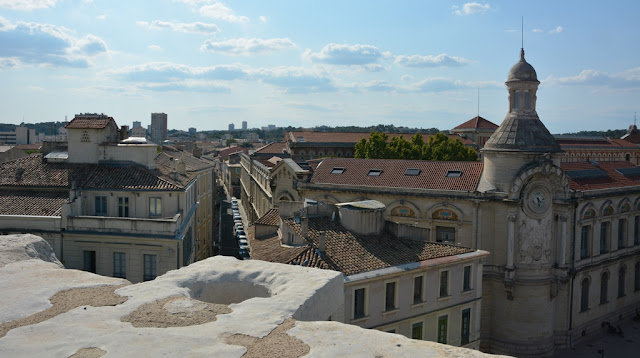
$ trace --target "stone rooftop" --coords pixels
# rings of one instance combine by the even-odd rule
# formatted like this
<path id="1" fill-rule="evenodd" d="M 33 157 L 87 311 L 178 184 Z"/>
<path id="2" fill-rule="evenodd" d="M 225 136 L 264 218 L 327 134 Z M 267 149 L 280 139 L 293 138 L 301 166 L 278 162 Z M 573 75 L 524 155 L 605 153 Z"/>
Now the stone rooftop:
<path id="1" fill-rule="evenodd" d="M 151 281 L 132 285 L 126 280 L 100 276 L 83 271 L 63 269 L 47 243 L 34 235 L 0 236 L 0 286 L 13 288 L 0 292 L 0 351 L 6 357 L 102 357 L 178 356 L 183 357 L 217 356 L 224 357 L 375 357 L 421 356 L 426 357 L 489 357 L 481 352 L 423 341 L 412 340 L 402 336 L 324 320 L 339 309 L 343 301 L 342 275 L 338 272 L 252 260 L 241 261 L 228 257 L 214 257 L 168 273 Z"/>

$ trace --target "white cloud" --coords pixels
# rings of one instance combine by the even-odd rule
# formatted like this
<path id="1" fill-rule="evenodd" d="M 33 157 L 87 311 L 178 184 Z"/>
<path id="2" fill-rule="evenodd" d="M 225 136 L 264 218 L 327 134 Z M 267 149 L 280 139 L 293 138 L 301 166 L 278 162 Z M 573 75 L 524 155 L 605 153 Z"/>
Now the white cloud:
<path id="1" fill-rule="evenodd" d="M 251 22 L 249 18 L 245 16 L 241 16 L 235 15 L 234 11 L 230 8 L 219 2 L 209 5 L 202 6 L 199 10 L 200 14 L 206 17 L 217 19 L 232 23 L 246 23 Z"/>
<path id="2" fill-rule="evenodd" d="M 557 26 L 556 28 L 549 31 L 549 34 L 554 34 L 563 32 L 563 30 L 564 30 L 562 26 Z"/>
<path id="3" fill-rule="evenodd" d="M 108 74 L 117 77 L 122 80 L 126 80 L 136 82 L 157 83 L 172 82 L 188 80 L 207 80 L 230 81 L 247 77 L 247 71 L 239 66 L 235 65 L 224 65 L 205 67 L 194 67 L 186 65 L 164 62 L 153 62 L 134 66 L 130 66 L 107 72 Z"/>
<path id="4" fill-rule="evenodd" d="M 416 55 L 409 56 L 401 55 L 397 56 L 395 60 L 396 64 L 408 67 L 420 68 L 429 67 L 448 67 L 461 66 L 467 64 L 468 60 L 460 57 L 450 56 L 446 54 L 440 54 L 435 56 L 431 55 L 424 56 Z"/>
<path id="5" fill-rule="evenodd" d="M 150 22 L 142 21 L 136 21 L 136 25 L 143 27 L 156 30 L 169 30 L 187 33 L 214 34 L 220 31 L 217 25 L 208 23 L 197 22 L 191 23 L 176 23 L 158 20 L 154 20 Z"/>
<path id="6" fill-rule="evenodd" d="M 88 67 L 95 56 L 108 52 L 106 43 L 100 38 L 90 34 L 83 37 L 75 37 L 71 30 L 53 25 L 27 22 L 21 22 L 11 23 L 0 16 L 0 59 L 11 59 L 10 63 L 17 63 L 47 65 L 66 67 Z"/>
<path id="7" fill-rule="evenodd" d="M 153 44 L 146 47 L 149 48 L 147 49 L 154 51 L 158 51 L 162 50 L 162 47 L 158 45 Z"/>
<path id="8" fill-rule="evenodd" d="M 259 18 L 260 22 L 265 23 L 267 23 L 268 20 L 266 16 L 260 16 Z"/>
<path id="9" fill-rule="evenodd" d="M 257 79 L 263 82 L 280 88 L 284 93 L 295 94 L 304 94 L 308 93 L 336 91 L 336 88 L 329 77 L 324 73 L 317 70 L 298 67 L 292 67 L 280 66 L 282 67 L 257 69 L 253 73 L 252 77 Z"/>
<path id="10" fill-rule="evenodd" d="M 362 45 L 358 44 L 354 45 L 338 44 L 331 43 L 325 46 L 320 52 L 314 53 L 310 50 L 306 50 L 302 57 L 314 63 L 321 63 L 335 65 L 366 65 L 375 63 L 381 59 L 391 55 L 387 52 L 381 52 L 377 47 L 370 45 Z"/>
<path id="11" fill-rule="evenodd" d="M 636 89 L 640 88 L 640 67 L 636 67 L 622 72 L 612 74 L 602 71 L 591 69 L 581 71 L 578 75 L 556 78 L 550 77 L 547 81 L 551 83 L 562 85 L 583 86 L 598 87 L 610 89 L 620 89 L 624 90 L 633 88 Z"/>
<path id="12" fill-rule="evenodd" d="M 218 52 L 233 55 L 250 55 L 285 50 L 296 46 L 289 38 L 258 39 L 260 38 L 238 38 L 225 41 L 215 42 L 207 39 L 200 49 L 204 51 Z"/>
<path id="13" fill-rule="evenodd" d="M 535 33 L 541 33 L 544 31 L 541 29 L 536 28 L 536 29 L 531 30 Z"/>
<path id="14" fill-rule="evenodd" d="M 461 16 L 465 15 L 480 14 L 484 13 L 490 9 L 490 4 L 482 4 L 475 2 L 471 2 L 469 3 L 465 3 L 462 7 L 456 6 L 452 7 L 454 14 Z"/>
<path id="15" fill-rule="evenodd" d="M 40 9 L 50 8 L 55 6 L 58 0 L 0 0 L 0 8 L 5 8 L 13 10 L 27 10 L 25 11 Z"/>

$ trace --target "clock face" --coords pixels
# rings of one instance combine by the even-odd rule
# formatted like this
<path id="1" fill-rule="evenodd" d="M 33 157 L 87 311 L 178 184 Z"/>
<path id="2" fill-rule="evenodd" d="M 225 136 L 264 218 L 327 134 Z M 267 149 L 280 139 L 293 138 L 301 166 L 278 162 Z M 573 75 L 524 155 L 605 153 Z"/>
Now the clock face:
<path id="1" fill-rule="evenodd" d="M 531 194 L 530 199 L 530 203 L 533 208 L 540 209 L 544 208 L 546 204 L 546 197 L 543 191 L 540 190 L 536 190 Z"/>

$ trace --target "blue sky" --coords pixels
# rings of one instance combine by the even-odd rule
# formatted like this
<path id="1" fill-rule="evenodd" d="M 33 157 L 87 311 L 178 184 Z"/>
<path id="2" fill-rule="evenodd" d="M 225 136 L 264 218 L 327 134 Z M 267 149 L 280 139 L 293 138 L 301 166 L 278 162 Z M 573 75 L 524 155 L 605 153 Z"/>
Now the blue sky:
<path id="1" fill-rule="evenodd" d="M 60 121 L 88 111 L 112 115 L 119 125 L 131 125 L 134 120 L 149 125 L 151 112 L 167 112 L 170 128 L 226 129 L 229 123 L 248 121 L 250 127 L 277 126 L 358 125 L 394 124 L 413 127 L 449 129 L 477 115 L 479 90 L 481 116 L 500 125 L 507 111 L 507 95 L 504 84 L 510 67 L 518 61 L 521 44 L 521 19 L 524 15 L 524 44 L 527 61 L 535 67 L 541 84 L 538 93 L 538 114 L 552 133 L 628 128 L 640 108 L 639 1 L 598 2 L 594 1 L 376 1 L 297 1 L 115 0 L 0 0 L 0 123 Z"/>

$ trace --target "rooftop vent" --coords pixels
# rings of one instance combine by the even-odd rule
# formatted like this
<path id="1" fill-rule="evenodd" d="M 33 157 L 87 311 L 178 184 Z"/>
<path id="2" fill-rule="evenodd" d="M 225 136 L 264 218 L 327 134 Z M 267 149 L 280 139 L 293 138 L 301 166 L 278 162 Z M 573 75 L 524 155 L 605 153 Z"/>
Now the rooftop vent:
<path id="1" fill-rule="evenodd" d="M 378 169 L 372 169 L 368 171 L 368 176 L 380 176 L 382 172 L 382 170 Z"/>
<path id="2" fill-rule="evenodd" d="M 414 168 L 410 168 L 406 169 L 404 174 L 408 176 L 416 176 L 420 174 L 420 169 Z"/>
<path id="3" fill-rule="evenodd" d="M 449 170 L 446 175 L 446 177 L 461 177 L 462 175 L 462 171 L 456 170 Z"/>
<path id="4" fill-rule="evenodd" d="M 331 170 L 331 174 L 342 174 L 345 170 L 345 168 L 336 167 Z"/>

